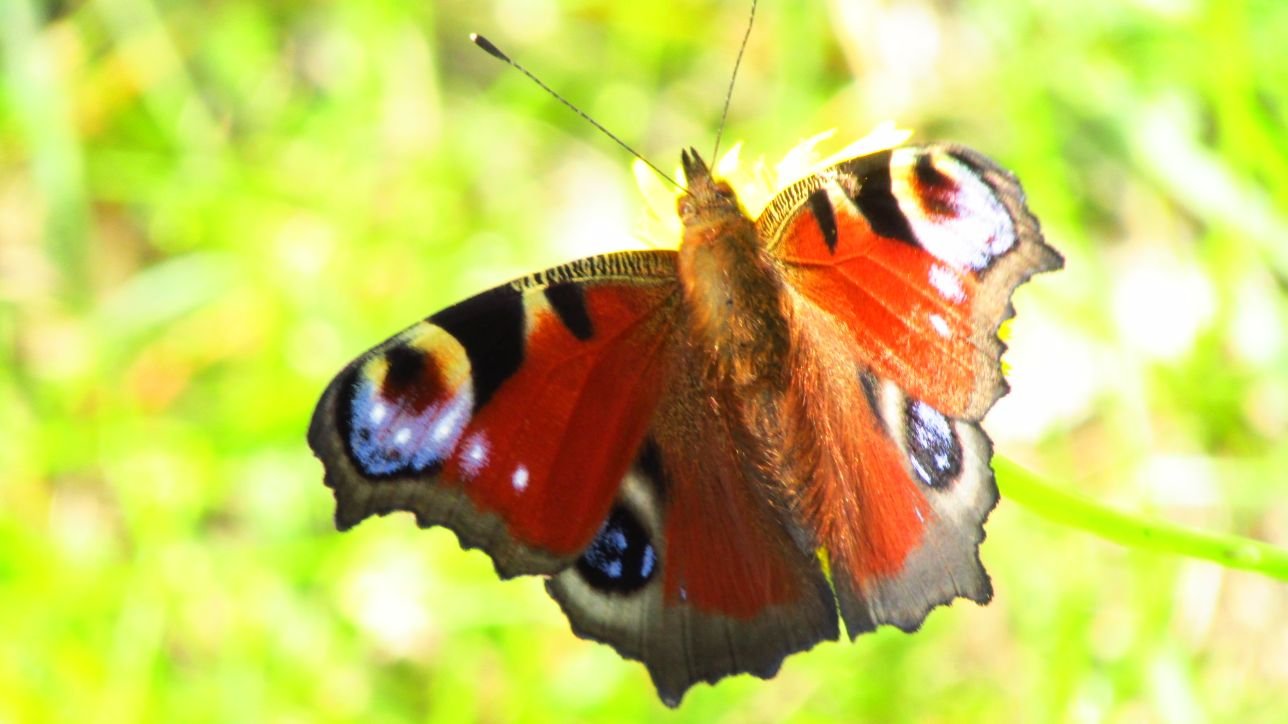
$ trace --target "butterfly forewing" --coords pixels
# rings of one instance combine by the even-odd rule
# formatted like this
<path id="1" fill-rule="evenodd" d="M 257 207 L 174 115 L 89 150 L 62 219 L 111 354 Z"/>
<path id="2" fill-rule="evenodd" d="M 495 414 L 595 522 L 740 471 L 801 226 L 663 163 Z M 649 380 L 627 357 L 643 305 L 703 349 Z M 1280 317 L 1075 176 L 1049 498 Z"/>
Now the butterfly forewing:
<path id="1" fill-rule="evenodd" d="M 757 221 L 758 230 L 780 262 L 791 286 L 822 309 L 854 337 L 866 362 L 875 372 L 948 415 L 978 420 L 1005 390 L 999 362 L 1003 347 L 997 337 L 998 326 L 1010 315 L 1009 298 L 1016 287 L 1034 273 L 1059 268 L 1062 258 L 1044 243 L 1015 178 L 975 152 L 953 146 L 902 147 L 852 159 L 792 185 L 774 200 Z"/>
<path id="2" fill-rule="evenodd" d="M 336 524 L 345 529 L 372 514 L 403 510 L 413 512 L 421 525 L 442 524 L 456 531 L 464 545 L 485 550 L 503 575 L 557 571 L 579 556 L 601 525 L 661 394 L 658 366 L 674 330 L 674 254 L 662 251 L 605 255 L 575 262 L 490 290 L 429 317 L 358 358 L 333 381 L 316 409 L 308 440 L 327 468 L 326 482 L 336 491 Z"/>

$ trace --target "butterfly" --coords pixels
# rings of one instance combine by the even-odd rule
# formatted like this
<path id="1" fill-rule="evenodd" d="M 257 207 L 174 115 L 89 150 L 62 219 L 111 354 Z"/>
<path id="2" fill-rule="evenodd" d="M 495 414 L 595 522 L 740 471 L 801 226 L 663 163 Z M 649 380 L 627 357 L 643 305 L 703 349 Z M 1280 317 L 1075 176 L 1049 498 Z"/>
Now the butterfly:
<path id="1" fill-rule="evenodd" d="M 645 665 L 663 702 L 675 707 L 691 686 L 741 672 L 772 678 L 786 656 L 840 636 L 838 617 L 852 639 L 885 623 L 914 632 L 932 609 L 960 597 L 987 604 L 993 589 L 979 557 L 984 521 L 999 498 L 990 465 L 992 446 L 979 421 L 1007 388 L 1000 365 L 999 325 L 1012 315 L 1011 293 L 1032 275 L 1060 268 L 1064 259 L 1045 242 L 1016 179 L 985 156 L 954 144 L 885 147 L 824 167 L 785 188 L 753 219 L 695 150 L 681 154 L 686 188 L 677 201 L 684 232 L 678 249 L 607 253 L 552 267 L 478 294 L 421 320 L 352 361 L 329 385 L 316 408 L 307 437 L 336 499 L 335 523 L 342 531 L 375 514 L 409 510 L 421 527 L 446 526 L 466 548 L 483 549 L 502 578 L 540 574 L 577 635 L 606 643 Z"/>

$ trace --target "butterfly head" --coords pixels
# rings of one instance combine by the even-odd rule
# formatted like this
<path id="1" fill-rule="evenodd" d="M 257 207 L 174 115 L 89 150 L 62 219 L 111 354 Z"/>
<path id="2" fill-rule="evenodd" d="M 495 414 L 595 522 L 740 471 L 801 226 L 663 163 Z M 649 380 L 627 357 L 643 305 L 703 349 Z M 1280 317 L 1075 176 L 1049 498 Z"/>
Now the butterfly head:
<path id="1" fill-rule="evenodd" d="M 743 219 L 747 218 L 731 186 L 724 181 L 715 179 L 706 163 L 694 148 L 682 152 L 682 163 L 686 181 L 686 192 L 678 199 L 678 210 L 680 218 L 687 230 L 709 227 L 725 223 L 731 217 Z"/>

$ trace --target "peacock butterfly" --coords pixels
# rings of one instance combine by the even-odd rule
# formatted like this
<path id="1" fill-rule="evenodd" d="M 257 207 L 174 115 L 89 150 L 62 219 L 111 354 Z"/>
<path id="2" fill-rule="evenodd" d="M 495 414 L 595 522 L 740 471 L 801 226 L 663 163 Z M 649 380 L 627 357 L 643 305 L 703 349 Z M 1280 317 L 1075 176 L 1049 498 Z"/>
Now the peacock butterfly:
<path id="1" fill-rule="evenodd" d="M 986 604 L 993 592 L 978 555 L 984 522 L 998 498 L 990 463 L 992 446 L 979 421 L 1007 388 L 1000 366 L 999 325 L 1012 315 L 1012 291 L 1035 273 L 1061 268 L 1064 259 L 1044 241 L 1016 178 L 977 152 L 951 144 L 898 145 L 864 153 L 823 168 L 782 189 L 755 219 L 693 149 L 681 155 L 687 187 L 677 201 L 684 234 L 678 249 L 611 253 L 573 261 L 483 292 L 416 323 L 348 364 L 325 390 L 307 434 L 336 498 L 336 527 L 346 530 L 371 515 L 409 510 L 422 528 L 441 524 L 490 556 L 500 577 L 540 574 L 578 636 L 604 642 L 646 666 L 663 701 L 674 707 L 693 684 L 745 672 L 769 679 L 786 656 L 839 636 L 838 613 L 851 639 L 884 623 L 914 632 L 932 609 L 960 597 Z"/>

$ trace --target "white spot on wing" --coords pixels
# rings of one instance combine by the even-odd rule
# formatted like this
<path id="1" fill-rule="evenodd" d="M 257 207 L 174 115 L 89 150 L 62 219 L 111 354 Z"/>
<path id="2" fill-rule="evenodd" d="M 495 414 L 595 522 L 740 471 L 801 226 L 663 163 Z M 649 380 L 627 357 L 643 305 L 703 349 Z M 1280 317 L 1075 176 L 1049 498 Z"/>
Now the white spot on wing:
<path id="1" fill-rule="evenodd" d="M 529 473 L 527 468 L 521 464 L 516 467 L 512 476 L 512 485 L 515 490 L 522 493 L 527 487 L 529 480 Z"/>
<path id="2" fill-rule="evenodd" d="M 402 446 L 406 445 L 410 441 L 412 433 L 409 427 L 402 427 L 395 433 L 393 441 L 395 445 Z"/>
<path id="3" fill-rule="evenodd" d="M 376 402 L 372 406 L 369 416 L 371 422 L 376 425 L 380 424 L 385 419 L 388 414 L 388 407 L 380 402 Z"/>
<path id="4" fill-rule="evenodd" d="M 990 187 L 964 165 L 940 155 L 936 159 L 935 168 L 955 184 L 955 192 L 948 201 L 952 209 L 947 215 L 929 214 L 911 189 L 905 186 L 898 201 L 921 247 L 952 268 L 978 271 L 986 268 L 993 260 L 1013 247 L 1017 241 L 1014 226 L 1007 211 Z M 903 148 L 891 163 L 901 165 L 907 174 L 912 174 L 918 151 Z"/>
<path id="5" fill-rule="evenodd" d="M 432 441 L 436 444 L 441 444 L 446 441 L 458 437 L 463 426 L 464 409 L 459 406 L 449 406 L 435 424 L 432 434 Z"/>
<path id="6" fill-rule="evenodd" d="M 965 301 L 966 296 L 959 277 L 957 273 L 951 269 L 939 264 L 933 264 L 929 272 L 929 280 L 936 290 L 947 300 L 958 303 Z"/>
<path id="7" fill-rule="evenodd" d="M 461 458 L 461 470 L 468 477 L 474 477 L 487 464 L 489 455 L 489 447 L 487 439 L 481 431 L 470 436 L 466 442 Z"/>
<path id="8" fill-rule="evenodd" d="M 951 337 L 951 330 L 946 320 L 940 314 L 929 314 L 929 320 L 936 331 L 941 336 L 947 338 Z"/>

